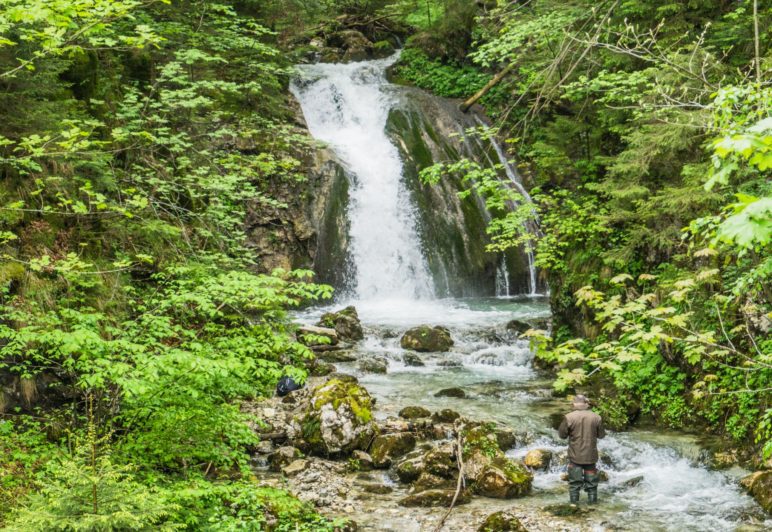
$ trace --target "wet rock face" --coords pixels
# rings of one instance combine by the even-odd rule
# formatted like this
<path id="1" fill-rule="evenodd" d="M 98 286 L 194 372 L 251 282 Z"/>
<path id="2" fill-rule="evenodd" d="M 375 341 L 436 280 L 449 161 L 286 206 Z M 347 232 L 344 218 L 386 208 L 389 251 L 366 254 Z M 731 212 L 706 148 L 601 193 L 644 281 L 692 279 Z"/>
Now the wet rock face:
<path id="1" fill-rule="evenodd" d="M 403 456 L 414 449 L 417 441 L 412 433 L 399 433 L 397 434 L 387 434 L 376 437 L 371 446 L 370 453 L 372 457 L 373 465 L 378 468 L 386 468 L 390 466 L 396 458 Z"/>
<path id="2" fill-rule="evenodd" d="M 372 418 L 373 401 L 368 392 L 354 381 L 333 378 L 313 389 L 307 401 L 300 408 L 300 414 L 294 417 L 288 431 L 288 436 L 302 448 L 307 448 L 310 452 L 327 455 L 351 452 L 356 449 L 364 449 L 377 430 Z"/>
<path id="3" fill-rule="evenodd" d="M 772 471 L 757 471 L 748 476 L 744 477 L 740 482 L 742 486 L 759 504 L 766 512 L 772 514 Z"/>
<path id="4" fill-rule="evenodd" d="M 364 336 L 363 330 L 355 307 L 349 306 L 339 311 L 326 313 L 322 315 L 317 325 L 323 327 L 334 329 L 341 340 L 348 341 L 355 341 L 362 340 Z"/>
<path id="5" fill-rule="evenodd" d="M 516 516 L 510 513 L 502 511 L 498 511 L 488 516 L 478 529 L 478 532 L 527 532 L 527 530 Z"/>
<path id="6" fill-rule="evenodd" d="M 453 345 L 453 341 L 447 328 L 439 326 L 432 327 L 428 325 L 423 325 L 409 329 L 402 337 L 399 345 L 404 349 L 409 349 L 420 352 L 444 352 L 449 350 Z"/>

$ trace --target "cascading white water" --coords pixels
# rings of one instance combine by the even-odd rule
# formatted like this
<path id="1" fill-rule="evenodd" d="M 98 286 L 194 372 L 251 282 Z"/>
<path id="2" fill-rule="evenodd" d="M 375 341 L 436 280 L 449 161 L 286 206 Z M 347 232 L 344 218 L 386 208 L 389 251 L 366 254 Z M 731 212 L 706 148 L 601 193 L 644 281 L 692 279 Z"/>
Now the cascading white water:
<path id="1" fill-rule="evenodd" d="M 521 182 L 520 176 L 510 163 L 502 147 L 495 137 L 491 136 L 490 141 L 507 176 L 511 182 L 527 203 L 531 203 L 532 199 L 527 191 Z M 538 295 L 538 289 L 534 255 L 532 250 L 526 250 L 526 254 L 529 272 L 529 295 L 534 296 Z M 476 122 L 482 127 L 487 127 L 479 117 L 475 117 Z M 539 223 L 537 218 L 536 223 Z"/>
<path id="2" fill-rule="evenodd" d="M 395 56 L 388 59 L 361 63 L 308 65 L 300 67 L 303 78 L 293 83 L 292 91 L 299 101 L 310 131 L 314 137 L 327 143 L 346 166 L 352 178 L 348 216 L 350 224 L 351 255 L 356 266 L 355 293 L 359 300 L 390 299 L 431 299 L 434 295 L 432 280 L 425 259 L 422 254 L 416 227 L 416 217 L 403 181 L 403 165 L 397 150 L 385 133 L 388 115 L 395 102 L 386 91 L 385 69 L 397 60 Z"/>

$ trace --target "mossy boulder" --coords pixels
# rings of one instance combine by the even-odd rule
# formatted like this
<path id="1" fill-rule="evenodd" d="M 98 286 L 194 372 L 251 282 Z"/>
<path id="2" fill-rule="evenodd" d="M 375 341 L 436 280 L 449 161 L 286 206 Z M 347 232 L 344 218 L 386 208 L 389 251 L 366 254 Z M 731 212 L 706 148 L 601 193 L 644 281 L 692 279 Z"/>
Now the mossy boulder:
<path id="1" fill-rule="evenodd" d="M 757 471 L 743 478 L 740 482 L 743 487 L 759 504 L 766 512 L 772 514 L 772 471 L 768 470 L 766 471 Z"/>
<path id="2" fill-rule="evenodd" d="M 310 452 L 322 455 L 348 454 L 356 449 L 364 450 L 378 430 L 372 418 L 372 409 L 374 402 L 368 392 L 354 380 L 333 378 L 313 389 L 308 400 L 300 409 L 302 413 L 293 420 L 290 427 L 289 434 L 299 447 L 306 449 Z"/>
<path id="3" fill-rule="evenodd" d="M 364 336 L 363 330 L 355 307 L 349 306 L 341 310 L 323 314 L 317 325 L 322 327 L 334 329 L 341 340 L 350 341 L 355 341 L 362 340 Z"/>
<path id="4" fill-rule="evenodd" d="M 423 407 L 419 406 L 408 406 L 399 411 L 399 416 L 405 419 L 412 420 L 414 419 L 427 418 L 431 416 L 431 412 L 427 409 Z"/>
<path id="5" fill-rule="evenodd" d="M 406 352 L 403 356 L 403 362 L 406 366 L 415 367 L 421 367 L 426 365 L 417 354 L 413 352 Z"/>
<path id="6" fill-rule="evenodd" d="M 433 489 L 419 492 L 408 496 L 399 501 L 399 505 L 407 507 L 450 507 L 455 495 L 455 490 L 449 490 Z M 466 504 L 471 501 L 471 496 L 466 491 L 462 491 L 457 498 L 455 502 L 456 505 Z"/>
<path id="7" fill-rule="evenodd" d="M 374 466 L 378 468 L 388 468 L 396 458 L 400 457 L 408 453 L 414 449 L 416 444 L 416 440 L 414 435 L 410 433 L 399 433 L 395 434 L 386 434 L 375 437 L 370 450 Z"/>
<path id="8" fill-rule="evenodd" d="M 456 478 L 458 470 L 456 458 L 453 446 L 449 445 L 444 445 L 432 449 L 426 452 L 423 457 L 424 471 L 443 478 Z"/>
<path id="9" fill-rule="evenodd" d="M 411 457 L 400 462 L 397 466 L 395 470 L 397 476 L 402 483 L 410 483 L 416 481 L 424 471 L 425 467 L 424 463 L 421 457 Z"/>
<path id="10" fill-rule="evenodd" d="M 395 48 L 393 44 L 387 40 L 382 40 L 374 43 L 372 47 L 372 54 L 374 58 L 383 58 L 391 56 L 395 52 Z"/>
<path id="11" fill-rule="evenodd" d="M 466 394 L 463 389 L 456 387 L 450 387 L 452 388 L 447 388 L 440 390 L 433 395 L 436 397 L 442 397 L 461 398 L 465 398 Z"/>
<path id="12" fill-rule="evenodd" d="M 474 480 L 474 492 L 487 497 L 503 499 L 509 499 L 523 496 L 529 493 L 531 489 L 533 478 L 532 474 L 523 466 L 503 456 L 499 456 L 491 460 L 489 464 L 483 468 Z"/>
<path id="13" fill-rule="evenodd" d="M 432 414 L 432 420 L 437 423 L 452 423 L 460 418 L 460 414 L 457 412 L 450 409 L 443 409 Z"/>
<path id="14" fill-rule="evenodd" d="M 400 344 L 403 349 L 409 349 L 420 352 L 443 352 L 448 351 L 454 344 L 449 331 L 446 327 L 436 326 L 422 325 L 408 330 L 404 334 L 401 339 Z"/>
<path id="15" fill-rule="evenodd" d="M 516 445 L 517 441 L 517 437 L 512 429 L 505 428 L 498 428 L 494 431 L 499 448 L 503 451 L 510 449 Z"/>
<path id="16" fill-rule="evenodd" d="M 478 532 L 527 532 L 527 530 L 516 516 L 508 512 L 503 511 L 499 511 L 488 516 L 478 529 Z"/>

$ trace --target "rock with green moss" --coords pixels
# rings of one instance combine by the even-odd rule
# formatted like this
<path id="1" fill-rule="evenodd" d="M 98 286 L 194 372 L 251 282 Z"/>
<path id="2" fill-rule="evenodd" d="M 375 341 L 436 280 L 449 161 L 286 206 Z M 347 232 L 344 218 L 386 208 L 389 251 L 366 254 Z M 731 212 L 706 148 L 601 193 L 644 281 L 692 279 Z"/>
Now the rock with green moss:
<path id="1" fill-rule="evenodd" d="M 419 455 L 418 457 L 411 457 L 400 462 L 395 469 L 397 476 L 402 483 L 410 483 L 416 481 L 424 471 L 425 466 L 422 459 Z"/>
<path id="2" fill-rule="evenodd" d="M 372 47 L 372 54 L 374 58 L 383 58 L 391 56 L 395 51 L 393 44 L 387 40 L 382 40 L 374 43 Z"/>
<path id="3" fill-rule="evenodd" d="M 772 514 L 772 469 L 765 471 L 757 471 L 743 478 L 740 483 L 746 490 L 759 504 L 766 512 Z"/>
<path id="4" fill-rule="evenodd" d="M 409 349 L 420 352 L 444 352 L 449 350 L 454 344 L 449 331 L 447 328 L 439 326 L 432 327 L 428 325 L 423 325 L 412 328 L 405 332 L 401 339 L 400 344 L 403 349 Z"/>
<path id="5" fill-rule="evenodd" d="M 457 481 L 450 479 L 441 477 L 425 471 L 412 483 L 412 488 L 415 492 L 419 492 L 434 489 L 454 489 Z"/>
<path id="6" fill-rule="evenodd" d="M 322 315 L 317 325 L 322 327 L 334 329 L 341 340 L 348 341 L 357 341 L 363 339 L 364 335 L 356 308 L 351 305 L 339 311 L 326 313 Z"/>
<path id="7" fill-rule="evenodd" d="M 279 448 L 269 456 L 269 465 L 271 470 L 278 472 L 291 463 L 302 457 L 302 452 L 297 448 L 290 446 L 284 446 Z"/>
<path id="8" fill-rule="evenodd" d="M 456 387 L 450 387 L 452 388 L 447 388 L 440 390 L 433 395 L 436 397 L 442 397 L 461 398 L 465 398 L 466 394 L 462 388 Z"/>
<path id="9" fill-rule="evenodd" d="M 491 460 L 489 464 L 483 468 L 474 480 L 474 492 L 487 497 L 503 499 L 509 499 L 526 495 L 530 492 L 533 479 L 532 474 L 523 466 L 503 456 L 499 456 Z"/>
<path id="10" fill-rule="evenodd" d="M 399 505 L 407 507 L 449 507 L 455 496 L 455 490 L 449 490 L 433 489 L 419 492 L 408 496 L 399 501 Z M 455 505 L 467 504 L 471 501 L 471 497 L 468 492 L 462 490 L 456 499 Z"/>
<path id="11" fill-rule="evenodd" d="M 320 455 L 328 455 L 347 454 L 356 449 L 364 450 L 377 432 L 377 427 L 372 418 L 373 400 L 367 391 L 354 380 L 346 380 L 338 378 L 332 378 L 312 390 L 306 402 L 299 408 L 300 412 L 293 420 L 288 431 L 289 438 L 301 448 Z"/>
<path id="12" fill-rule="evenodd" d="M 432 414 L 432 420 L 437 423 L 452 423 L 460 418 L 460 414 L 450 409 L 443 409 Z"/>
<path id="13" fill-rule="evenodd" d="M 503 511 L 499 511 L 488 516 L 478 529 L 478 532 L 527 532 L 527 530 L 516 516 L 511 513 Z"/>
<path id="14" fill-rule="evenodd" d="M 414 449 L 416 444 L 416 440 L 414 435 L 410 433 L 398 433 L 394 434 L 386 434 L 375 437 L 370 450 L 374 466 L 378 468 L 387 468 L 391 466 L 394 460 L 408 453 Z"/>
<path id="15" fill-rule="evenodd" d="M 431 412 L 427 409 L 423 407 L 419 406 L 408 406 L 399 411 L 399 416 L 403 418 L 410 420 L 422 418 L 426 418 L 431 416 Z"/>

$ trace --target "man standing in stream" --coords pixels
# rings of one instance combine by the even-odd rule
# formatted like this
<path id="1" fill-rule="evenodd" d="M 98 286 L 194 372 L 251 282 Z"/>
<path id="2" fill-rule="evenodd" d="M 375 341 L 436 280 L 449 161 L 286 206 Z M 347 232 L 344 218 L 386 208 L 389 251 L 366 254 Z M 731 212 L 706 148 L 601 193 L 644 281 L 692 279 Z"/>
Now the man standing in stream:
<path id="1" fill-rule="evenodd" d="M 568 474 L 570 501 L 573 505 L 579 502 L 582 487 L 587 491 L 589 503 L 596 503 L 599 475 L 596 466 L 598 459 L 597 439 L 605 437 L 605 432 L 601 416 L 590 410 L 590 404 L 586 396 L 580 394 L 575 396 L 573 402 L 574 410 L 565 416 L 559 428 L 559 436 L 564 439 L 568 437 Z"/>

